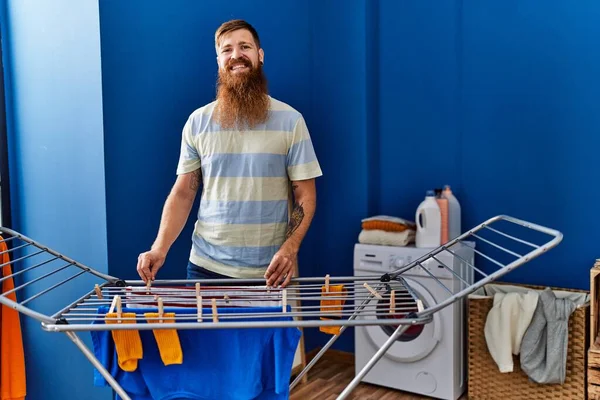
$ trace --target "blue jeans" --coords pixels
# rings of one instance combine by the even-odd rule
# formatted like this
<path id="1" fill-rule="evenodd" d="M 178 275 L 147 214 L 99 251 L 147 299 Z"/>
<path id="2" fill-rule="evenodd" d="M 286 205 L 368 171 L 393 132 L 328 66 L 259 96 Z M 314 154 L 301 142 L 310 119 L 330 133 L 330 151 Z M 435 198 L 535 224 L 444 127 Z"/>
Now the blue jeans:
<path id="1" fill-rule="evenodd" d="M 230 279 L 233 281 L 230 283 L 213 283 L 215 284 L 207 283 L 202 283 L 202 286 L 216 285 L 221 286 L 235 285 L 236 283 L 234 282 L 235 278 L 219 274 L 199 266 L 189 261 L 188 260 L 187 271 L 187 279 Z"/>

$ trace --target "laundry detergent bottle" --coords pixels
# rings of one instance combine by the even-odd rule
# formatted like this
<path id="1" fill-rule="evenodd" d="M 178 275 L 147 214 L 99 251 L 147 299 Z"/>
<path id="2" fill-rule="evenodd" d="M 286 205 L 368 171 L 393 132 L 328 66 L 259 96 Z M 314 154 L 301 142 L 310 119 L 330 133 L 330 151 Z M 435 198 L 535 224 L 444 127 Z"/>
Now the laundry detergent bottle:
<path id="1" fill-rule="evenodd" d="M 453 239 L 457 237 L 462 233 L 461 220 L 461 207 L 457 199 L 452 192 L 449 185 L 445 185 L 442 196 L 448 200 L 448 217 L 449 239 Z"/>
<path id="2" fill-rule="evenodd" d="M 438 247 L 441 243 L 441 214 L 439 206 L 436 200 L 434 191 L 430 190 L 426 192 L 426 196 L 424 200 L 417 208 L 415 217 L 416 223 L 416 233 L 415 244 L 417 248 Z"/>

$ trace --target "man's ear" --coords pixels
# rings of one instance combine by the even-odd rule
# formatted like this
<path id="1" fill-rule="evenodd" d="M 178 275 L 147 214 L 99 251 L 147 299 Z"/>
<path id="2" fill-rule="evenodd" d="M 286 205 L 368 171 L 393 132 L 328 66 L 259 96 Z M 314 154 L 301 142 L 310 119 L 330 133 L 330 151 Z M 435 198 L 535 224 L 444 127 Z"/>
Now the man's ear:
<path id="1" fill-rule="evenodd" d="M 259 61 L 261 65 L 264 64 L 264 50 L 261 48 L 258 53 L 259 53 Z"/>

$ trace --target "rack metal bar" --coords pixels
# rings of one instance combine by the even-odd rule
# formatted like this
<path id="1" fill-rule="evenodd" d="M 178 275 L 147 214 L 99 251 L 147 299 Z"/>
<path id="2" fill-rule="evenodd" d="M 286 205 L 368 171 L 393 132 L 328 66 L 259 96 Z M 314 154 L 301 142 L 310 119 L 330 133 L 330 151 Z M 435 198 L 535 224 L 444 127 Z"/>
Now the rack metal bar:
<path id="1" fill-rule="evenodd" d="M 54 258 L 47 260 L 43 262 L 24 269 L 18 271 L 4 277 L 0 278 L 0 282 L 1 282 L 10 278 L 13 278 L 21 274 L 39 267 L 55 260 L 59 258 L 58 257 L 54 257 Z"/>
<path id="2" fill-rule="evenodd" d="M 450 267 L 448 266 L 443 262 L 439 260 L 436 256 L 433 256 L 431 257 L 442 265 L 455 277 L 459 280 L 466 285 L 467 285 L 471 284 L 465 280 Z"/>
<path id="3" fill-rule="evenodd" d="M 491 245 L 512 255 L 518 258 L 522 257 L 522 255 L 505 248 L 504 247 L 490 241 L 474 233 L 471 235 L 481 241 Z"/>
<path id="4" fill-rule="evenodd" d="M 485 228 L 496 233 L 508 238 L 529 246 L 535 249 L 539 248 L 539 246 L 531 243 L 527 241 L 517 238 L 500 231 L 495 229 L 488 226 L 485 227 Z"/>
<path id="5" fill-rule="evenodd" d="M 55 289 L 85 273 L 85 271 L 81 271 L 76 274 L 59 282 L 44 290 L 32 296 L 21 302 L 21 305 L 24 305 L 37 298 Z"/>
<path id="6" fill-rule="evenodd" d="M 70 265 L 71 264 L 67 264 L 57 269 L 43 275 L 37 278 L 31 280 L 21 285 L 3 293 L 1 294 L 6 295 L 15 292 L 24 288 L 43 279 L 55 274 L 69 267 Z"/>

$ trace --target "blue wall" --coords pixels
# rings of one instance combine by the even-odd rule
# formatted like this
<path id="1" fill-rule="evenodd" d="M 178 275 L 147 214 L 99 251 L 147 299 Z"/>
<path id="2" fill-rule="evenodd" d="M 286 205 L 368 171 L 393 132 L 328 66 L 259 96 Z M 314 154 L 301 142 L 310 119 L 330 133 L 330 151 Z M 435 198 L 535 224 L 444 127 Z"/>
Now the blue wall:
<path id="1" fill-rule="evenodd" d="M 600 90 L 600 54 L 597 50 L 600 45 L 600 2 L 590 0 L 573 2 L 553 1 L 526 1 L 464 2 L 462 37 L 463 46 L 462 73 L 461 143 L 463 148 L 461 161 L 462 199 L 467 210 L 466 219 L 469 226 L 495 213 L 506 213 L 556 228 L 564 233 L 564 241 L 549 254 L 515 271 L 509 278 L 515 281 L 585 289 L 589 288 L 589 271 L 598 255 L 600 235 L 593 222 L 597 220 L 591 205 L 600 194 L 600 172 L 595 151 L 600 145 L 600 116 L 598 102 Z"/>
<path id="2" fill-rule="evenodd" d="M 98 8 L 95 1 L 71 1 L 65 0 L 46 2 L 16 0 L 2 3 L 2 24 L 8 112 L 10 175 L 14 228 L 44 244 L 103 272 L 107 271 L 104 156 Z M 28 399 L 107 399 L 110 391 L 92 387 L 92 370 L 88 361 L 65 335 L 44 332 L 38 322 L 24 317 L 22 322 L 26 361 Z M 93 287 L 88 279 L 78 278 L 30 303 L 34 310 L 53 314 Z M 33 285 L 17 292 L 21 301 L 37 292 Z M 80 336 L 90 346 L 89 335 L 84 333 Z"/>
<path id="3" fill-rule="evenodd" d="M 600 236 L 589 222 L 594 218 L 585 204 L 600 194 L 597 184 L 600 174 L 593 152 L 600 144 L 598 105 L 600 55 L 595 50 L 600 44 L 600 27 L 595 22 L 600 14 L 600 3 L 592 1 L 570 3 L 558 1 L 545 2 L 543 7 L 536 1 L 443 1 L 433 7 L 427 3 L 380 0 L 380 90 L 381 212 L 414 218 L 414 211 L 428 189 L 448 183 L 453 186 L 463 208 L 463 228 L 467 229 L 496 214 L 507 214 L 561 230 L 566 235 L 561 245 L 548 254 L 506 276 L 507 281 L 585 289 L 589 288 L 589 270 L 598 256 L 595 246 Z"/>

